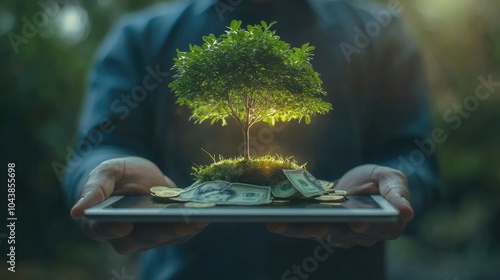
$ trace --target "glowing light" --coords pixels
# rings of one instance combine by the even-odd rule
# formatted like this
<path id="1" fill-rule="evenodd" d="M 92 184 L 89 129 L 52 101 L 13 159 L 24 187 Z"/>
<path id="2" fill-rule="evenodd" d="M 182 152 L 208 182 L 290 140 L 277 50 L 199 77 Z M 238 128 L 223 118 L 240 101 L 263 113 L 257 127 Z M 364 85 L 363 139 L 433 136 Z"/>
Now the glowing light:
<path id="1" fill-rule="evenodd" d="M 75 43 L 82 41 L 87 36 L 88 32 L 88 15 L 85 9 L 78 6 L 72 5 L 66 5 L 61 11 L 58 15 L 56 19 L 58 24 L 58 29 L 60 36 L 70 42 Z"/>

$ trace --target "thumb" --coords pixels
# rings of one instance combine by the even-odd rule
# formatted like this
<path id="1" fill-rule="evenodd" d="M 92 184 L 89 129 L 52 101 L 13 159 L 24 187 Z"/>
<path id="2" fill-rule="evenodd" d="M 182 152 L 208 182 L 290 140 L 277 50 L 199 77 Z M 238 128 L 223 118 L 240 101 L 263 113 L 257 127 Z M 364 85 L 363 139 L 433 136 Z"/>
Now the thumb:
<path id="1" fill-rule="evenodd" d="M 123 172 L 124 165 L 114 161 L 112 162 L 106 162 L 101 164 L 91 172 L 90 171 L 89 177 L 86 183 L 82 188 L 82 192 L 80 198 L 71 209 L 70 213 L 73 219 L 81 219 L 84 215 L 84 210 L 100 203 L 110 197 L 113 192 L 116 183 Z"/>
<path id="2" fill-rule="evenodd" d="M 353 168 L 343 176 L 335 187 L 341 189 L 347 190 L 352 195 L 380 194 L 389 202 L 400 211 L 400 218 L 406 221 L 410 221 L 413 217 L 414 213 L 410 203 L 410 194 L 407 180 L 404 174 L 398 170 L 383 166 L 368 164 Z"/>
<path id="3" fill-rule="evenodd" d="M 386 200 L 390 202 L 394 207 L 398 209 L 400 213 L 399 216 L 402 219 L 406 222 L 408 222 L 413 219 L 414 213 L 413 209 L 409 201 L 405 196 L 405 195 L 400 193 L 394 192 L 392 192 L 387 195 Z"/>

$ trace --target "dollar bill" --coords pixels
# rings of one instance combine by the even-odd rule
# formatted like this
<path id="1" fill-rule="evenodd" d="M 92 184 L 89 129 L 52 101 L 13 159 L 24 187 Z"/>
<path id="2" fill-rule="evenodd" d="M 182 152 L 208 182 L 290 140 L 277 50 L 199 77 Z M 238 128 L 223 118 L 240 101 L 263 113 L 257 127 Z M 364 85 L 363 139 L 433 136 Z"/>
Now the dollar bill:
<path id="1" fill-rule="evenodd" d="M 271 194 L 270 187 L 253 185 L 240 183 L 232 183 L 224 181 L 209 181 L 207 182 L 201 182 L 184 190 L 177 198 L 180 200 L 195 202 L 214 203 L 220 205 L 254 205 L 267 204 L 271 202 Z"/>
<path id="2" fill-rule="evenodd" d="M 301 196 L 303 195 L 294 187 L 292 183 L 287 179 L 280 182 L 272 186 L 271 187 L 271 192 L 274 197 L 283 198 L 289 198 Z"/>
<path id="3" fill-rule="evenodd" d="M 283 169 L 283 171 L 286 176 L 296 189 L 306 197 L 310 197 L 319 196 L 325 194 L 326 192 L 325 188 L 322 185 L 315 177 L 305 170 L 301 169 L 293 170 Z"/>

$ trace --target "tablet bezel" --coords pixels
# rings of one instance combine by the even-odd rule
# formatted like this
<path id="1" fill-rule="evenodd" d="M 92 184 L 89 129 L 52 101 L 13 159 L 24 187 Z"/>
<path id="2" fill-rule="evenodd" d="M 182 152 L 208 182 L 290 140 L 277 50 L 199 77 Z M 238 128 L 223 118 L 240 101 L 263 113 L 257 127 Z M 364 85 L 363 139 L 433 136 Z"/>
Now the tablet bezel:
<path id="1" fill-rule="evenodd" d="M 194 222 L 286 222 L 357 222 L 361 221 L 370 222 L 390 222 L 396 220 L 400 212 L 380 195 L 371 195 L 372 199 L 381 207 L 372 209 L 320 208 L 286 208 L 286 204 L 281 206 L 263 208 L 258 206 L 218 206 L 207 208 L 190 208 L 186 207 L 172 208 L 167 207 L 163 208 L 150 208 L 128 209 L 106 208 L 119 200 L 125 196 L 114 196 L 99 204 L 91 208 L 85 210 L 86 217 L 97 221 L 116 222 L 121 222 L 125 221 L 134 222 L 183 222 L 187 223 Z M 348 199 L 356 199 L 353 195 Z"/>

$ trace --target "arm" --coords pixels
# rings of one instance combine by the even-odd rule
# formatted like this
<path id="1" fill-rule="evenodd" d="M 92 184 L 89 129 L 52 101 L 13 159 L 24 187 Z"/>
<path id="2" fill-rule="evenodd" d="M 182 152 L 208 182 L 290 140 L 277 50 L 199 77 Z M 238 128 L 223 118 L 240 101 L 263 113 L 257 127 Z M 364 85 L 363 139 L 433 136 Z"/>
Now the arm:
<path id="1" fill-rule="evenodd" d="M 437 177 L 437 169 L 434 151 L 422 151 L 417 144 L 431 138 L 432 123 L 431 116 L 431 110 L 428 99 L 428 90 L 421 58 L 416 46 L 409 33 L 397 19 L 393 19 L 381 37 L 381 42 L 375 45 L 374 53 L 378 54 L 376 57 L 373 69 L 377 69 L 378 74 L 375 88 L 378 88 L 370 98 L 371 110 L 367 119 L 371 120 L 366 130 L 365 141 L 367 162 L 389 167 L 400 171 L 406 176 L 411 197 L 411 203 L 417 217 L 421 216 L 432 201 L 436 191 Z"/>
<path id="2" fill-rule="evenodd" d="M 133 34 L 127 28 L 125 24 L 121 23 L 111 31 L 109 36 L 104 43 L 97 57 L 96 64 L 90 75 L 90 81 L 82 112 L 79 127 L 79 136 L 74 150 L 76 154 L 68 164 L 64 181 L 64 187 L 67 200 L 71 205 L 80 194 L 80 189 L 87 180 L 89 172 L 106 160 L 114 158 L 133 155 L 146 157 L 150 154 L 148 140 L 144 137 L 150 128 L 145 124 L 150 123 L 150 116 L 145 105 L 132 107 L 131 101 L 128 105 L 126 100 L 131 98 L 131 91 L 134 86 L 141 84 L 141 73 L 144 67 L 138 63 L 141 59 L 136 51 L 135 39 Z"/>
<path id="3" fill-rule="evenodd" d="M 175 187 L 174 183 L 153 163 L 154 144 L 151 138 L 155 124 L 151 108 L 155 98 L 150 94 L 145 98 L 138 98 L 136 91 L 139 84 L 146 88 L 148 76 L 145 60 L 137 46 L 140 28 L 122 25 L 113 31 L 105 43 L 91 77 L 91 81 L 84 108 L 80 128 L 82 134 L 75 149 L 76 154 L 69 164 L 64 184 L 67 200 L 70 204 L 75 203 L 71 211 L 71 216 L 75 219 L 81 219 L 82 228 L 88 235 L 97 240 L 106 240 L 120 253 L 134 252 L 183 242 L 200 232 L 205 225 L 195 224 L 164 224 L 105 223 L 88 220 L 84 217 L 84 210 L 103 201 L 112 195 L 135 194 L 148 194 L 151 186 L 160 185 Z"/>
<path id="4" fill-rule="evenodd" d="M 373 38 L 371 49 L 363 50 L 363 63 L 370 65 L 367 80 L 362 81 L 368 94 L 366 102 L 369 105 L 362 118 L 365 133 L 364 138 L 365 148 L 364 153 L 367 164 L 355 167 L 345 174 L 339 181 L 335 188 L 347 190 L 351 195 L 381 194 L 400 211 L 399 221 L 391 223 L 364 223 L 299 225 L 291 224 L 271 224 L 267 226 L 273 232 L 291 237 L 306 238 L 325 238 L 329 242 L 347 248 L 356 245 L 370 246 L 382 240 L 397 238 L 403 231 L 409 221 L 413 219 L 415 213 L 420 214 L 431 200 L 436 181 L 436 169 L 433 155 L 423 156 L 417 164 L 406 165 L 408 160 L 412 160 L 418 148 L 413 142 L 427 138 L 431 130 L 430 110 L 426 98 L 427 90 L 420 60 L 413 41 L 409 38 L 397 20 L 393 19 L 378 38 Z"/>

